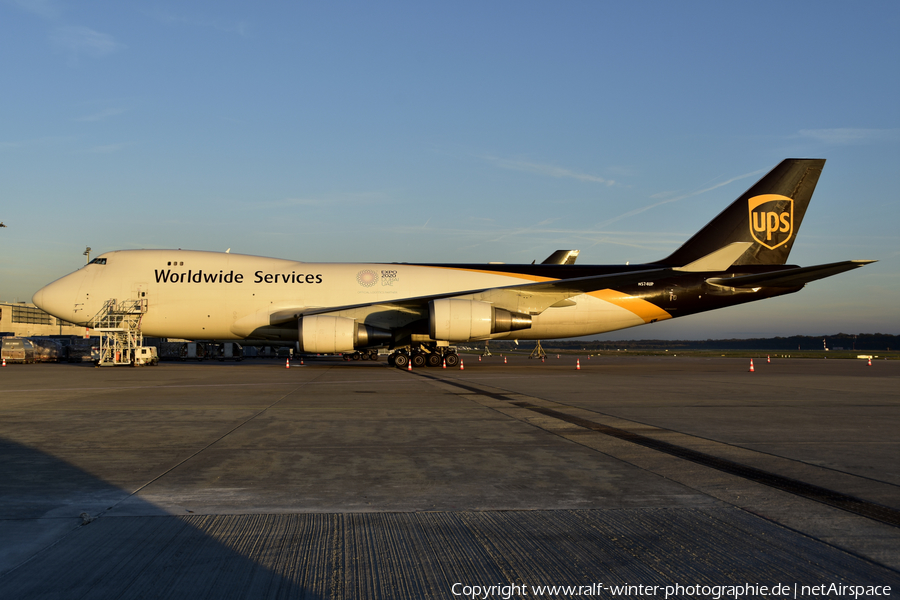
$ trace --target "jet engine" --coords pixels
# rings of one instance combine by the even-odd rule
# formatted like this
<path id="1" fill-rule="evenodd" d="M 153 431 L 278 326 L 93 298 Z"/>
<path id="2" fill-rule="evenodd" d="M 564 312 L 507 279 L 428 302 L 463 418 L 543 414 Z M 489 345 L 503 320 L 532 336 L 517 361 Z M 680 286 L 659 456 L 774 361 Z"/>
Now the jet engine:
<path id="1" fill-rule="evenodd" d="M 361 348 L 392 342 L 392 332 L 360 323 L 353 319 L 326 315 L 303 316 L 298 321 L 298 333 L 300 352 L 330 353 L 351 352 L 357 348 Z"/>
<path id="2" fill-rule="evenodd" d="M 437 299 L 429 302 L 429 332 L 432 339 L 459 342 L 487 338 L 492 334 L 503 333 L 531 328 L 532 316 L 497 308 L 486 302 L 457 299 Z"/>

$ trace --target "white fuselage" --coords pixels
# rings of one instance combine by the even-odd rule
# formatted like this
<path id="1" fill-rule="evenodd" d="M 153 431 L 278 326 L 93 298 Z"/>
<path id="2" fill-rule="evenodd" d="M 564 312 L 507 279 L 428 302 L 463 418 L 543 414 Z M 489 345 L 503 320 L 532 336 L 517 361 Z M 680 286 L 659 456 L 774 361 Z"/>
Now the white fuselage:
<path id="1" fill-rule="evenodd" d="M 348 316 L 376 326 L 394 326 L 403 315 L 402 308 L 386 310 L 382 303 L 400 303 L 404 300 L 444 294 L 455 294 L 545 280 L 539 277 L 466 268 L 389 264 L 347 263 L 309 263 L 228 253 L 176 250 L 126 250 L 105 253 L 88 265 L 42 288 L 34 295 L 34 303 L 56 317 L 79 324 L 89 324 L 107 300 L 143 300 L 147 308 L 140 325 L 143 335 L 192 339 L 244 339 L 269 323 L 270 315 L 280 312 L 334 309 L 333 314 Z M 531 329 L 492 336 L 507 339 L 541 339 L 594 334 L 642 324 L 670 316 L 644 303 L 635 310 L 634 298 L 618 297 L 610 290 L 574 296 L 570 305 L 550 308 L 534 316 Z"/>

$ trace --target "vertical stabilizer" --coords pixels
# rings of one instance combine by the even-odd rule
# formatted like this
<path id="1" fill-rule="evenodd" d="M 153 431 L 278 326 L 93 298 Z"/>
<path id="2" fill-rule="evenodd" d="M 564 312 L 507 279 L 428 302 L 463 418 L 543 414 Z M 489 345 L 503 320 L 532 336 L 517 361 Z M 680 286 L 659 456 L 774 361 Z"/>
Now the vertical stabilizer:
<path id="1" fill-rule="evenodd" d="M 751 244 L 736 261 L 734 265 L 765 264 L 785 264 L 825 162 L 825 159 L 786 159 L 767 174 L 670 256 L 658 262 L 665 265 L 682 266 L 689 264 L 735 242 L 743 242 Z"/>

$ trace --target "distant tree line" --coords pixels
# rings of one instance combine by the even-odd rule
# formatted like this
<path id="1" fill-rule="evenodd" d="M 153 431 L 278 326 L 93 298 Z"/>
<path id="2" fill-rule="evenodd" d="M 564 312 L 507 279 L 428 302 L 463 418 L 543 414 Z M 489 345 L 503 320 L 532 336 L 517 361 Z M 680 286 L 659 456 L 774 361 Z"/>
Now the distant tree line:
<path id="1" fill-rule="evenodd" d="M 829 349 L 883 351 L 900 349 L 900 336 L 885 334 L 848 334 L 840 333 L 835 335 L 817 336 L 800 336 L 742 339 L 672 340 L 548 340 L 542 341 L 543 347 L 548 350 L 552 348 L 563 350 L 614 350 L 618 349 L 641 350 L 663 349 L 710 350 L 822 350 L 824 338 Z M 490 341 L 489 347 L 500 349 L 515 347 L 513 342 Z M 521 349 L 529 348 L 531 342 L 521 342 Z"/>

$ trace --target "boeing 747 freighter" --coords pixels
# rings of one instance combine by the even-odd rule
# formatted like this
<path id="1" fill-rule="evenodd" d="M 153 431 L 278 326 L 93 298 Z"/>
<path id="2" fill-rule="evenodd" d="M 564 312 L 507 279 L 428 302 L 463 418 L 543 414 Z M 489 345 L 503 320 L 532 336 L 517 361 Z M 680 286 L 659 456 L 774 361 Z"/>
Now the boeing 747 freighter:
<path id="1" fill-rule="evenodd" d="M 144 312 L 140 325 L 144 335 L 190 339 L 298 341 L 302 353 L 352 353 L 375 347 L 389 347 L 391 365 L 457 363 L 452 344 L 494 339 L 542 340 L 598 334 L 796 292 L 807 283 L 869 264 L 871 260 L 856 260 L 806 267 L 785 264 L 825 162 L 820 159 L 786 159 L 778 165 L 671 255 L 645 265 L 575 265 L 571 252 L 541 264 L 310 263 L 229 253 L 185 250 L 123 250 L 104 253 L 79 270 L 41 288 L 32 299 L 37 306 L 61 319 L 88 327 L 109 299 L 141 301 Z"/>

